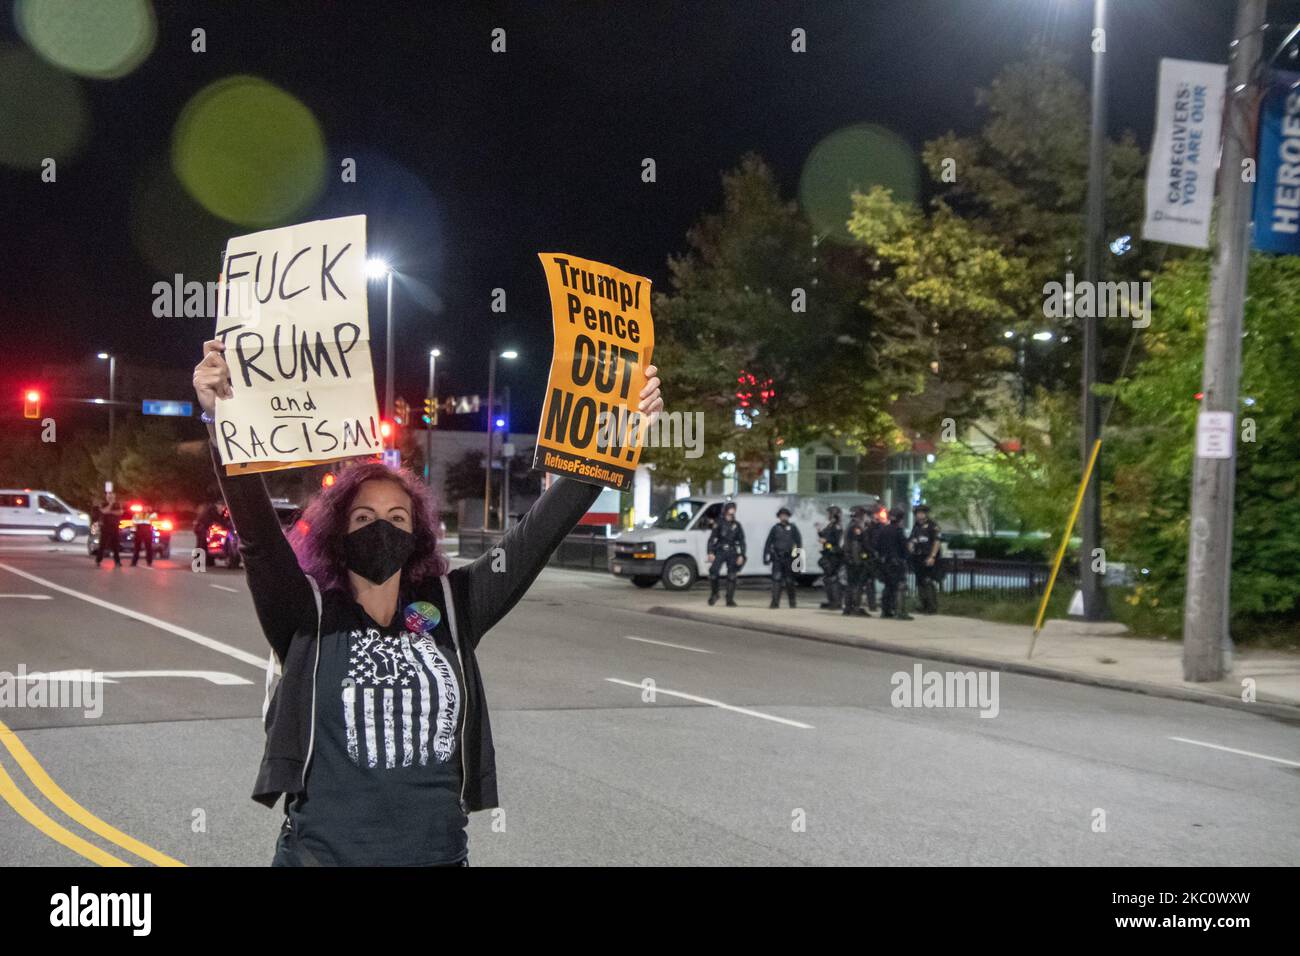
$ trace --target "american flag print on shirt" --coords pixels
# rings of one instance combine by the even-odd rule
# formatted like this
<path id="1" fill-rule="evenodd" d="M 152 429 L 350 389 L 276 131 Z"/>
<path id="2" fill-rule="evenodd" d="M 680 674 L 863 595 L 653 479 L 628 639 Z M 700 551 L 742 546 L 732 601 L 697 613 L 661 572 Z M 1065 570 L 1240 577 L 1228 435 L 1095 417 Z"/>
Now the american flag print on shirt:
<path id="1" fill-rule="evenodd" d="M 461 694 L 454 669 L 430 637 L 405 631 L 396 636 L 384 636 L 375 628 L 353 631 L 349 637 L 349 668 L 340 690 L 348 755 L 357 766 L 388 769 L 428 764 L 431 751 L 437 762 L 446 762 L 455 753 Z"/>

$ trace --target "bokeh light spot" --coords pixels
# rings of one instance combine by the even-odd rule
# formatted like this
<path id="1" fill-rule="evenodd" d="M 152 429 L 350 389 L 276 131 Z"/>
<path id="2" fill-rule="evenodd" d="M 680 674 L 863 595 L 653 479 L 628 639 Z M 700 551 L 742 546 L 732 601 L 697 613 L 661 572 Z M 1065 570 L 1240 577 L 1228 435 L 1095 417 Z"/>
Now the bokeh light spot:
<path id="1" fill-rule="evenodd" d="M 823 139 L 811 151 L 802 170 L 799 187 L 800 203 L 818 232 L 833 240 L 848 243 L 853 241 L 846 227 L 852 211 L 851 195 L 854 191 L 865 192 L 876 184 L 891 189 L 894 199 L 901 202 L 916 202 L 919 193 L 920 179 L 917 157 L 911 147 L 895 133 L 874 124 L 857 124 L 836 131 Z"/>
<path id="2" fill-rule="evenodd" d="M 267 226 L 283 223 L 310 205 L 324 186 L 326 157 L 324 139 L 314 115 L 301 101 L 277 86 L 254 76 L 233 76 L 208 85 L 188 102 L 177 121 L 172 140 L 172 165 L 177 178 L 200 205 L 221 218 L 240 225 Z"/>
<path id="3" fill-rule="evenodd" d="M 20 48 L 0 46 L 0 164 L 26 169 L 39 168 L 45 158 L 63 160 L 75 154 L 85 142 L 89 124 L 88 113 L 81 89 L 76 80 Z"/>
<path id="4" fill-rule="evenodd" d="M 78 75 L 100 79 L 111 79 L 125 76 L 141 64 L 153 50 L 157 35 L 156 19 L 149 0 L 96 0 L 92 3 L 63 0 L 18 0 L 14 8 L 15 25 L 20 35 L 41 56 L 54 65 Z"/>

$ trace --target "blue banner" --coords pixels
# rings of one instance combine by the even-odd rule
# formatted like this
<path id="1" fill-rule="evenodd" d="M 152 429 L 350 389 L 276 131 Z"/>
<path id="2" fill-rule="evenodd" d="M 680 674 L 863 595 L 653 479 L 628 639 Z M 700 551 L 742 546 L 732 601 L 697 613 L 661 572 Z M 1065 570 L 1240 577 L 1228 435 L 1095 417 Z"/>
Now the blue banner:
<path id="1" fill-rule="evenodd" d="M 1254 198 L 1254 246 L 1261 251 L 1283 254 L 1300 254 L 1300 72 L 1274 71 L 1261 106 L 1259 121 L 1258 167 Z"/>
<path id="2" fill-rule="evenodd" d="M 185 417 L 192 417 L 192 403 L 179 401 L 153 400 L 142 400 L 142 414 L 147 415 Z"/>

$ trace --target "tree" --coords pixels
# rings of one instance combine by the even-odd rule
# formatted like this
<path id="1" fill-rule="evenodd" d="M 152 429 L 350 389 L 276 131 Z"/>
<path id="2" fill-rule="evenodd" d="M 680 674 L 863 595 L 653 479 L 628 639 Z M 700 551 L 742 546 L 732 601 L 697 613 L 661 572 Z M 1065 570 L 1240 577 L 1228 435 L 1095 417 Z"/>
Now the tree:
<path id="1" fill-rule="evenodd" d="M 880 318 L 874 341 L 887 366 L 905 371 L 912 381 L 897 383 L 904 393 L 926 393 L 938 399 L 925 410 L 914 409 L 911 424 L 937 429 L 940 418 L 951 417 L 969 421 L 986 414 L 994 387 L 1005 379 L 1013 356 L 1001 332 L 1024 312 L 1032 298 L 1025 261 L 1004 253 L 997 242 L 955 215 L 943 202 L 936 202 L 930 217 L 908 204 L 899 204 L 883 187 L 874 187 L 866 194 L 854 194 L 849 232 L 859 241 L 873 268 L 864 305 Z"/>
<path id="2" fill-rule="evenodd" d="M 946 525 L 970 525 L 976 534 L 990 537 L 998 530 L 1007 528 L 1015 520 L 1014 476 L 1009 468 L 1000 464 L 996 455 L 983 455 L 955 442 L 938 453 L 934 466 L 927 471 L 922 482 L 923 493 L 937 520 Z"/>
<path id="3" fill-rule="evenodd" d="M 1080 323 L 1074 318 L 1046 318 L 1042 313 L 1044 285 L 1063 281 L 1067 271 L 1083 278 L 1086 221 L 1085 206 L 1088 173 L 1089 97 L 1082 83 L 1069 72 L 1065 58 L 1040 48 L 1027 60 L 1007 66 L 987 88 L 976 91 L 976 104 L 987 112 L 988 120 L 975 137 L 958 137 L 951 133 L 926 144 L 922 158 L 942 190 L 942 199 L 1009 254 L 1023 260 L 1036 301 L 1023 315 L 1033 317 L 1014 326 L 1017 332 L 1034 331 L 1030 326 L 1054 328 L 1059 338 L 1079 341 Z M 1110 237 L 1137 236 L 1143 219 L 1146 159 L 1130 132 L 1106 144 L 1106 223 Z M 1104 265 L 1107 280 L 1147 280 L 1171 250 L 1170 246 L 1133 240 L 1129 252 L 1108 257 Z M 1053 348 L 1024 370 L 1030 384 L 1064 391 L 1078 386 L 1077 349 Z M 1103 335 L 1101 366 L 1102 380 L 1117 375 L 1125 345 L 1124 337 Z M 949 162 L 956 176 L 945 182 L 942 171 Z"/>
<path id="4" fill-rule="evenodd" d="M 814 436 L 831 435 L 861 446 L 891 433 L 886 394 L 877 371 L 877 356 L 869 345 L 870 323 L 858 300 L 865 267 L 855 255 L 819 242 L 797 205 L 782 198 L 772 171 L 756 156 L 747 156 L 737 169 L 723 175 L 723 210 L 703 218 L 688 234 L 689 252 L 670 258 L 671 292 L 655 296 L 660 363 L 673 369 L 673 410 L 703 413 L 705 448 L 734 451 L 741 476 L 753 479 L 764 467 L 773 469 L 782 446 L 799 446 Z M 721 470 L 716 455 L 688 460 L 679 449 L 649 449 L 644 455 L 663 481 L 698 480 L 716 477 Z M 753 375 L 760 384 L 770 380 L 772 393 L 749 415 L 749 428 L 735 424 L 741 375 Z"/>
<path id="5" fill-rule="evenodd" d="M 1155 314 L 1146 333 L 1146 356 L 1125 379 L 1109 390 L 1127 412 L 1126 422 L 1106 435 L 1115 476 L 1106 496 L 1107 523 L 1119 554 L 1148 570 L 1138 598 L 1167 611 L 1170 626 L 1176 626 L 1184 598 L 1191 480 L 1208 296 L 1208 262 L 1204 254 L 1166 264 L 1154 283 Z M 1295 333 L 1295 317 L 1300 311 L 1300 259 L 1256 254 L 1251 257 L 1245 312 L 1238 433 L 1232 578 L 1232 611 L 1235 624 L 1251 618 L 1286 616 L 1294 619 L 1300 609 L 1300 583 L 1295 555 L 1300 551 L 1300 401 L 1293 371 L 1300 366 L 1300 340 Z"/>

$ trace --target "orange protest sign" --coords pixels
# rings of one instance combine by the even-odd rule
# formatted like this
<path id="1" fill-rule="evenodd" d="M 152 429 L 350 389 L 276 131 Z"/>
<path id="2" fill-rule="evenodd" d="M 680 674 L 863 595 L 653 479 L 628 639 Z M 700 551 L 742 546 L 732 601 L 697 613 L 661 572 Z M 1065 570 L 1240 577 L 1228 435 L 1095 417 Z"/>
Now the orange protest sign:
<path id="1" fill-rule="evenodd" d="M 652 361 L 654 334 L 650 305 L 651 281 L 607 265 L 561 253 L 540 253 L 548 283 L 552 309 L 554 349 L 533 467 L 622 491 L 630 489 L 643 446 L 648 420 L 638 412 L 639 394 L 646 381 L 644 370 Z"/>

